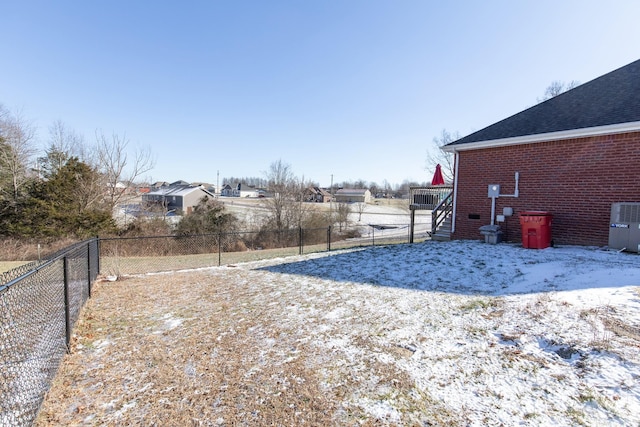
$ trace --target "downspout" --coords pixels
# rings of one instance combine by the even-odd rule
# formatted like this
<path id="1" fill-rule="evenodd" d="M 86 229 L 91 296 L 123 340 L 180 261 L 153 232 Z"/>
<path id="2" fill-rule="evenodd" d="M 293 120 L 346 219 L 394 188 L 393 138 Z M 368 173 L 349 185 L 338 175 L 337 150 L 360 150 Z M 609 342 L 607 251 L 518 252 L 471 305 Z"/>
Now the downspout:
<path id="1" fill-rule="evenodd" d="M 456 221 L 457 202 L 458 182 L 458 176 L 459 164 L 460 158 L 459 153 L 456 149 L 455 154 L 455 162 L 454 181 L 453 208 L 452 213 L 452 217 L 451 234 L 455 233 Z"/>

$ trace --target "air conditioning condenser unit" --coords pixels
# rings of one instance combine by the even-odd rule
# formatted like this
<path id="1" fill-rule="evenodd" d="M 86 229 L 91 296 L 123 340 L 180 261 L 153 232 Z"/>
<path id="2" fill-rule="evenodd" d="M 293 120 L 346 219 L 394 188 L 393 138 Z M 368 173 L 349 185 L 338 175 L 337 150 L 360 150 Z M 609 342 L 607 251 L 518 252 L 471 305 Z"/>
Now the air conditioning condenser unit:
<path id="1" fill-rule="evenodd" d="M 612 203 L 611 214 L 609 240 L 609 247 L 613 249 L 623 250 L 640 253 L 640 203 Z"/>

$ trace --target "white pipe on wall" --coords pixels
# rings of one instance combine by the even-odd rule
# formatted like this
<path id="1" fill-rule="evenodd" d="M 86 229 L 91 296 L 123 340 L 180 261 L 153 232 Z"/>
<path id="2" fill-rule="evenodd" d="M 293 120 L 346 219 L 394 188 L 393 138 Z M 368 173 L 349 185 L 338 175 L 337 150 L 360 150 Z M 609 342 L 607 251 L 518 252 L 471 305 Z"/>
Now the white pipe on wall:
<path id="1" fill-rule="evenodd" d="M 494 226 L 495 212 L 495 206 L 496 198 L 499 197 L 511 197 L 518 198 L 519 196 L 519 172 L 515 171 L 515 187 L 514 194 L 500 194 L 496 196 L 491 197 L 492 200 L 491 205 L 491 219 L 490 224 Z"/>
<path id="2" fill-rule="evenodd" d="M 519 196 L 519 172 L 515 172 L 515 189 L 514 194 L 500 194 L 499 197 L 513 197 L 518 198 Z"/>

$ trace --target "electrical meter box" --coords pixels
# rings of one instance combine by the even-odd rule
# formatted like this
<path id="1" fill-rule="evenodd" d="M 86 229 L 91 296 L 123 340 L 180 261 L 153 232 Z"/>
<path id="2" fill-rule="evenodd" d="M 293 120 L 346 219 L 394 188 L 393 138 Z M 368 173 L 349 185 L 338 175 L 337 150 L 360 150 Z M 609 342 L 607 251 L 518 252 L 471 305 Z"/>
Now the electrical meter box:
<path id="1" fill-rule="evenodd" d="M 488 187 L 488 197 L 491 198 L 495 197 L 499 197 L 500 191 L 500 185 L 498 184 L 490 184 Z"/>

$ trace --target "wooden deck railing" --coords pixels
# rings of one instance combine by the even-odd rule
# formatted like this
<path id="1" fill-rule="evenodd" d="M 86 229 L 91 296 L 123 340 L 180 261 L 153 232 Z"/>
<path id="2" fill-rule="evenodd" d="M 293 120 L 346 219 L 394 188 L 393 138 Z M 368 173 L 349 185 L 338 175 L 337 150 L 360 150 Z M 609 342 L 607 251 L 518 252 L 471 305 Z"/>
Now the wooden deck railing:
<path id="1" fill-rule="evenodd" d="M 433 210 L 452 192 L 453 187 L 449 185 L 440 185 L 436 186 L 410 187 L 410 210 Z"/>

